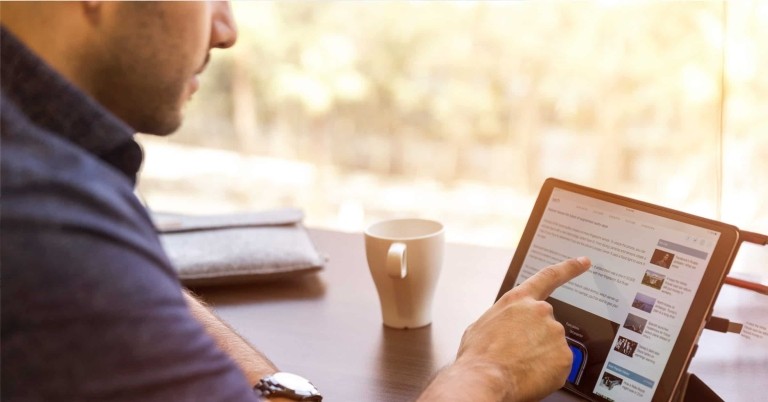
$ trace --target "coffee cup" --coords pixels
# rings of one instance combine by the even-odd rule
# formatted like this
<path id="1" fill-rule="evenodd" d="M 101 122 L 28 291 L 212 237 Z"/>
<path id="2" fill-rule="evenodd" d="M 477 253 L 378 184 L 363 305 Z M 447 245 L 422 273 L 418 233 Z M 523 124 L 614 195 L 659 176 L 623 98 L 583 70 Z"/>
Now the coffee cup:
<path id="1" fill-rule="evenodd" d="M 365 230 L 365 243 L 368 265 L 379 296 L 384 326 L 395 328 L 416 328 L 428 325 L 432 322 L 432 303 L 443 260 L 444 248 L 444 226 L 436 221 L 421 219 L 394 219 L 375 223 Z"/>

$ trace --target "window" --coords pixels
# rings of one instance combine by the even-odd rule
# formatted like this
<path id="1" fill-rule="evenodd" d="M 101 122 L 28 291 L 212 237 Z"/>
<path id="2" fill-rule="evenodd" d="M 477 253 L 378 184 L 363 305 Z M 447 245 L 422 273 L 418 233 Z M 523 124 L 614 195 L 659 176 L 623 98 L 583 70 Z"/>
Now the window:
<path id="1" fill-rule="evenodd" d="M 201 89 L 187 109 L 183 129 L 169 138 L 141 137 L 147 156 L 139 188 L 152 209 L 192 213 L 224 212 L 292 206 L 304 209 L 307 225 L 357 231 L 379 219 L 404 215 L 436 218 L 446 223 L 449 241 L 515 247 L 543 179 L 552 176 L 735 224 L 749 230 L 768 233 L 768 4 L 763 2 L 337 2 L 234 2 L 233 7 L 240 31 L 239 43 L 231 50 L 215 52 Z"/>

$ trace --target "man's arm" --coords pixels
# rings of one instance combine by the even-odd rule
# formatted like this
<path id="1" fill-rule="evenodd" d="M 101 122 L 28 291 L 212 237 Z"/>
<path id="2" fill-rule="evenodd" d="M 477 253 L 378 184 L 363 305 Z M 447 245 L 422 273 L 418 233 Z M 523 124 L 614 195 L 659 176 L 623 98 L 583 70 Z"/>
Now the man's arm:
<path id="1" fill-rule="evenodd" d="M 572 361 L 572 354 L 567 345 L 563 326 L 554 319 L 551 305 L 544 301 L 556 288 L 586 271 L 592 263 L 585 256 L 545 268 L 508 292 L 465 331 L 455 362 L 437 375 L 418 401 L 517 401 L 538 400 L 559 388 L 565 383 Z"/>
<path id="2" fill-rule="evenodd" d="M 222 350 L 232 358 L 243 372 L 249 383 L 254 386 L 262 378 L 277 371 L 275 365 L 260 352 L 246 341 L 229 326 L 215 315 L 210 309 L 188 291 L 184 289 L 183 294 L 193 316 L 200 322 Z"/>
<path id="3" fill-rule="evenodd" d="M 255 385 L 264 377 L 278 371 L 275 365 L 264 355 L 245 340 L 233 329 L 218 317 L 200 300 L 191 294 L 188 290 L 183 290 L 184 297 L 193 316 L 200 322 L 222 350 L 233 359 L 244 374 L 249 384 Z M 272 402 L 290 401 L 286 398 L 268 398 Z"/>

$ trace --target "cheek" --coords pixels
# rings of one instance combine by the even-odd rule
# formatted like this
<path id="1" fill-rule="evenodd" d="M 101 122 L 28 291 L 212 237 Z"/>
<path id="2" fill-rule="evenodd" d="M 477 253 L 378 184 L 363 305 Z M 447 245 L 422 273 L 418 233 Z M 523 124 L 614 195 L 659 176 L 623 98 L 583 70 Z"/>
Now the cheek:
<path id="1" fill-rule="evenodd" d="M 169 2 L 172 6 L 177 7 L 178 12 L 174 14 L 174 21 L 173 26 L 167 27 L 166 32 L 170 35 L 174 35 L 174 40 L 179 46 L 183 46 L 189 53 L 193 54 L 198 58 L 204 59 L 209 47 L 211 31 L 212 7 L 207 1 L 194 1 L 192 2 Z"/>
<path id="2" fill-rule="evenodd" d="M 146 132 L 165 131 L 177 124 L 180 117 L 181 109 L 191 93 L 192 81 L 196 71 L 202 67 L 208 50 L 210 23 L 206 19 L 210 11 L 207 2 L 174 2 L 170 3 L 155 3 L 151 12 L 145 8 L 142 23 L 125 23 L 107 40 L 106 57 L 102 58 L 98 99 L 135 128 Z"/>

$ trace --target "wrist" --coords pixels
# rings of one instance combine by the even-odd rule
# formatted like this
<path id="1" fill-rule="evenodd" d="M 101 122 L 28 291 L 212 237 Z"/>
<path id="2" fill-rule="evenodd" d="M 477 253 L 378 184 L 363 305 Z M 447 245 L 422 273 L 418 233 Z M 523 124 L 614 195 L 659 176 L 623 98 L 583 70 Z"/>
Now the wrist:
<path id="1" fill-rule="evenodd" d="M 502 367 L 482 359 L 462 356 L 439 373 L 418 400 L 422 402 L 431 401 L 463 401 L 470 400 L 480 402 L 515 401 L 515 386 Z"/>
<path id="2" fill-rule="evenodd" d="M 455 361 L 451 368 L 456 371 L 459 375 L 466 377 L 475 384 L 472 388 L 480 388 L 488 391 L 490 399 L 483 399 L 487 400 L 514 401 L 516 385 L 513 378 L 499 365 L 493 363 L 481 358 L 467 357 L 462 356 Z M 496 399 L 493 399 L 494 395 Z"/>

